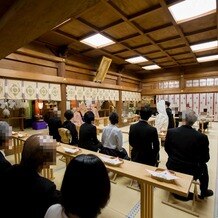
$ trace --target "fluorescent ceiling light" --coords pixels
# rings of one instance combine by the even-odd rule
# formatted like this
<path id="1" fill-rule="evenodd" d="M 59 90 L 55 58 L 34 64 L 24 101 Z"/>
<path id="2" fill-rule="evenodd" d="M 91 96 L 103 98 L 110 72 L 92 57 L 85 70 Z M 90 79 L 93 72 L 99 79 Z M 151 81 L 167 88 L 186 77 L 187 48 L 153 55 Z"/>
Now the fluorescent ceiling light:
<path id="1" fill-rule="evenodd" d="M 196 18 L 196 17 L 204 14 L 216 9 L 216 0 L 184 0 L 177 4 L 175 4 L 169 7 L 169 9 L 172 15 L 176 21 L 181 23 L 188 19 L 192 19 Z"/>
<path id="2" fill-rule="evenodd" d="M 198 63 L 199 62 L 204 62 L 218 60 L 218 55 L 210 55 L 212 56 L 208 56 L 197 58 Z"/>
<path id="3" fill-rule="evenodd" d="M 218 41 L 216 40 L 214 41 L 208 42 L 194 45 L 190 46 L 193 52 L 194 51 L 203 51 L 215 48 L 218 48 Z"/>
<path id="4" fill-rule="evenodd" d="M 95 48 L 101 48 L 115 43 L 115 42 L 108 38 L 100 34 L 96 34 L 79 41 L 81 42 Z"/>
<path id="5" fill-rule="evenodd" d="M 161 68 L 157 65 L 150 65 L 142 67 L 143 69 L 148 70 L 160 69 Z"/>
<path id="6" fill-rule="evenodd" d="M 125 59 L 125 61 L 126 61 L 133 64 L 140 63 L 148 61 L 147 59 L 141 56 L 136 56 L 138 57 L 128 58 L 130 59 Z"/>

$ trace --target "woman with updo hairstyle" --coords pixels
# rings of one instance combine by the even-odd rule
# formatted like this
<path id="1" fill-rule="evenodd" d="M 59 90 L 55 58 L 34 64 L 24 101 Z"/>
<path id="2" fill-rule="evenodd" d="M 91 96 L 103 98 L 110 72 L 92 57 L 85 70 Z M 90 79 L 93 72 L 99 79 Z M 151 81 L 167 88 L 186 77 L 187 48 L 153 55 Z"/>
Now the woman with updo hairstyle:
<path id="1" fill-rule="evenodd" d="M 56 204 L 51 206 L 47 211 L 45 218 L 96 218 L 99 213 L 100 215 L 101 209 L 105 207 L 110 197 L 110 181 L 108 175 L 107 170 L 103 162 L 97 156 L 90 154 L 86 155 L 82 154 L 71 160 L 66 169 L 61 188 L 62 199 L 61 204 Z"/>

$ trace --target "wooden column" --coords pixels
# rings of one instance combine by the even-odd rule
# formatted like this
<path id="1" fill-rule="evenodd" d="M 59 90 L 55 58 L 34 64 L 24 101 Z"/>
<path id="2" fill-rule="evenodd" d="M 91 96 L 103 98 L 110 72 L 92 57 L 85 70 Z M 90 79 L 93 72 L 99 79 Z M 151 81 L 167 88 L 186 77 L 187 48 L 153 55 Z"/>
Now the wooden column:
<path id="1" fill-rule="evenodd" d="M 119 122 L 118 124 L 120 128 L 122 125 L 122 110 L 123 106 L 122 99 L 122 92 L 123 91 L 119 90 L 119 101 L 116 102 L 116 108 L 119 118 Z M 117 79 L 117 85 L 119 85 L 120 87 L 121 83 L 121 74 L 120 74 Z"/>
<path id="2" fill-rule="evenodd" d="M 66 84 L 60 84 L 61 88 L 61 102 L 60 100 L 58 107 L 60 111 L 61 109 L 61 119 L 63 123 L 64 119 L 64 113 L 66 110 Z M 65 60 L 64 58 L 62 63 L 61 61 L 58 66 L 58 76 L 63 77 L 63 80 L 65 80 Z"/>

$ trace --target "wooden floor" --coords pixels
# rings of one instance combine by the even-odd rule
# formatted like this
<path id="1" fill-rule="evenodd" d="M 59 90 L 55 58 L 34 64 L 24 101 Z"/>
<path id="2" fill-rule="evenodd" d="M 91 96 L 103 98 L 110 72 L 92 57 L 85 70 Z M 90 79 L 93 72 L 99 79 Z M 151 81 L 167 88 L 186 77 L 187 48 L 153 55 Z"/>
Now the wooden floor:
<path id="1" fill-rule="evenodd" d="M 115 184 L 111 183 L 112 189 L 110 202 L 109 203 L 99 216 L 101 218 L 122 218 L 126 217 L 131 218 L 140 218 L 140 205 L 140 194 L 138 191 L 130 189 L 126 187 L 129 183 L 130 179 L 123 177 L 118 176 Z M 163 204 L 162 200 L 167 200 L 168 194 L 166 191 L 156 188 L 154 190 L 154 218 L 190 218 L 194 216 L 168 206 Z M 208 164 L 209 174 L 210 177 L 209 188 L 216 192 L 216 180 L 218 149 L 217 151 L 218 139 L 218 123 L 212 123 L 212 126 L 206 134 L 208 135 L 210 143 L 210 154 L 211 158 Z M 198 212 L 201 218 L 212 218 L 217 217 L 217 212 L 215 196 L 211 197 L 196 203 L 196 212 Z M 57 165 L 52 167 L 54 170 L 55 182 L 58 188 L 60 188 L 63 176 L 65 169 L 65 163 L 59 160 L 61 156 L 57 156 Z M 164 168 L 167 158 L 167 156 L 165 152 L 163 147 L 161 147 L 160 156 L 161 162 L 159 166 Z M 124 146 L 128 151 L 128 134 L 124 133 Z M 187 208 L 191 205 L 192 201 L 187 202 L 178 202 Z M 13 164 L 14 161 L 13 156 L 6 156 Z M 120 128 L 125 131 L 128 131 L 129 127 Z M 36 131 L 28 130 L 31 134 Z M 40 132 L 45 132 L 48 130 L 41 130 Z M 99 139 L 101 138 L 101 135 L 98 135 Z"/>

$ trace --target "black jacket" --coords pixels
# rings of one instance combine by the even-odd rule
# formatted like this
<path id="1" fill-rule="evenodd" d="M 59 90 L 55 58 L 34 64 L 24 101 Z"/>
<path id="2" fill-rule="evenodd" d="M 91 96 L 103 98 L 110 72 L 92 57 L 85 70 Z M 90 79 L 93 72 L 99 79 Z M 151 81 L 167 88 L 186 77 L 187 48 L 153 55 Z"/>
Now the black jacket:
<path id="1" fill-rule="evenodd" d="M 89 150 L 96 151 L 101 147 L 101 144 L 97 137 L 97 133 L 96 126 L 87 123 L 83 123 L 80 127 L 79 136 L 79 144 L 78 142 L 79 147 L 81 147 Z"/>
<path id="2" fill-rule="evenodd" d="M 169 123 L 168 124 L 168 129 L 173 128 L 175 127 L 174 120 L 173 116 L 172 111 L 170 108 L 166 108 L 166 112 L 168 116 Z"/>
<path id="3" fill-rule="evenodd" d="M 61 138 L 58 131 L 59 130 L 57 129 L 62 127 L 62 123 L 60 119 L 61 118 L 55 117 L 53 117 L 49 119 L 48 122 L 49 131 L 49 135 L 53 136 L 54 139 L 56 139 L 56 141 L 60 142 Z"/>
<path id="4" fill-rule="evenodd" d="M 4 155 L 0 152 L 0 176 L 6 172 L 4 171 L 7 171 L 11 166 L 10 162 L 5 159 Z"/>
<path id="5" fill-rule="evenodd" d="M 130 126 L 129 137 L 129 143 L 133 148 L 131 153 L 131 157 L 132 161 L 154 166 L 158 163 L 157 162 L 159 154 L 159 141 L 157 132 L 156 128 L 155 128 L 151 126 L 145 121 L 142 120 L 137 123 Z"/>
<path id="6" fill-rule="evenodd" d="M 2 188 L 0 201 L 1 205 L 1 217 L 10 218 L 18 217 L 27 218 L 43 218 L 49 206 L 56 203 L 60 203 L 60 192 L 56 190 L 55 184 L 49 180 L 41 176 L 36 172 L 31 169 L 29 169 L 20 165 L 15 165 L 8 170 L 4 177 L 3 181 L 1 181 Z"/>
<path id="7" fill-rule="evenodd" d="M 62 126 L 63 128 L 67 128 L 70 132 L 72 137 L 72 140 L 70 144 L 73 145 L 77 145 L 78 143 L 78 132 L 77 132 L 75 124 L 70 121 L 65 121 Z"/>
<path id="8" fill-rule="evenodd" d="M 168 155 L 168 160 L 166 164 L 167 168 L 173 170 L 184 173 L 192 175 L 198 178 L 201 171 L 202 167 L 205 163 L 209 161 L 210 158 L 209 153 L 209 142 L 207 136 L 197 131 L 190 126 L 186 125 L 177 128 L 169 129 L 166 136 L 165 146 L 165 150 Z"/>

